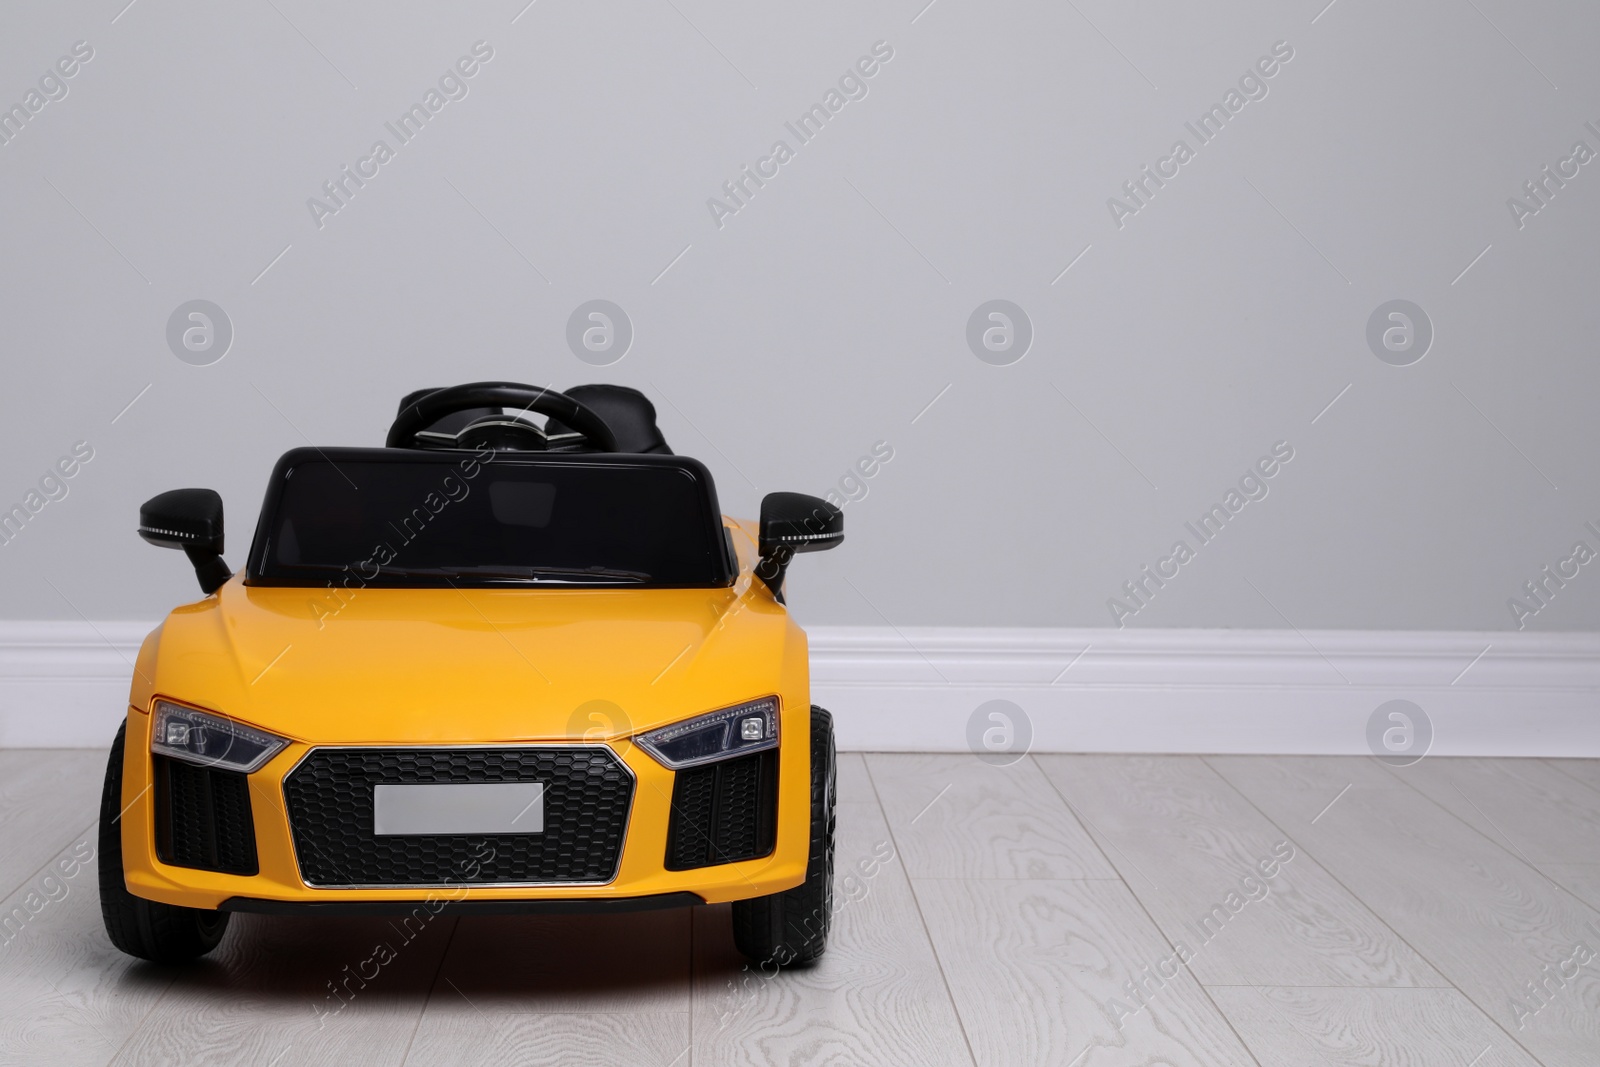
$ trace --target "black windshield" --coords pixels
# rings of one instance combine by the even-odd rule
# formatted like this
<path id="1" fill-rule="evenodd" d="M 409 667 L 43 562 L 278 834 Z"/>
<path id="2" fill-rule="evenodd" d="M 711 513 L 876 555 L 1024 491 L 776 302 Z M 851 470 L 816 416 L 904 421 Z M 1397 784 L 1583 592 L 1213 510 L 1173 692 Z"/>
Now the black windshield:
<path id="1" fill-rule="evenodd" d="M 733 580 L 710 476 L 696 460 L 666 456 L 546 456 L 511 453 L 419 452 L 367 449 L 296 449 L 281 459 L 269 489 L 251 558 L 249 581 L 271 585 L 345 584 L 352 577 L 363 586 L 722 586 Z"/>

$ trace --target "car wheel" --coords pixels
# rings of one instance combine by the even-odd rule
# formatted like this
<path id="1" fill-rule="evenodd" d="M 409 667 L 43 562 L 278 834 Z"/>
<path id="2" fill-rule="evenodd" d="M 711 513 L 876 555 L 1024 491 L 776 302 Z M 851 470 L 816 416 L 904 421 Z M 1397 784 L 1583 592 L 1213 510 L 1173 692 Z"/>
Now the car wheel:
<path id="1" fill-rule="evenodd" d="M 118 731 L 109 758 L 102 797 L 99 827 L 98 883 L 102 914 L 107 934 L 115 947 L 133 956 L 159 963 L 177 963 L 206 954 L 220 942 L 231 915 L 226 912 L 189 908 L 146 900 L 129 893 L 125 883 L 121 845 L 122 779 L 126 723 Z"/>
<path id="2" fill-rule="evenodd" d="M 785 892 L 732 903 L 733 936 L 738 949 L 755 964 L 785 966 L 811 964 L 823 954 L 831 924 L 836 794 L 835 749 L 831 713 L 814 705 L 811 709 L 811 836 L 805 882 Z"/>

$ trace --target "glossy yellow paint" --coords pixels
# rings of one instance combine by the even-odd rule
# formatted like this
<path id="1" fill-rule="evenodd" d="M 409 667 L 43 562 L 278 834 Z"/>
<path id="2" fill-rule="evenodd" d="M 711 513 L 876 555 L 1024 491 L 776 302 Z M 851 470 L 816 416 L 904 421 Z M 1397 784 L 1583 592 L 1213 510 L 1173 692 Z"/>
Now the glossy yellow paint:
<path id="1" fill-rule="evenodd" d="M 237 575 L 210 597 L 175 609 L 140 648 L 131 690 L 124 772 L 123 854 L 128 889 L 142 898 L 208 909 L 235 895 L 286 901 L 422 899 L 430 894 L 416 889 L 310 889 L 300 880 L 284 811 L 283 776 L 313 747 L 323 745 L 453 745 L 584 740 L 608 743 L 637 778 L 619 875 L 609 885 L 542 888 L 463 888 L 431 893 L 460 900 L 616 897 L 688 891 L 718 903 L 781 891 L 803 881 L 809 841 L 809 673 L 806 637 L 762 582 L 753 579 L 754 530 L 732 520 L 741 574 L 731 589 L 319 589 L 250 587 Z M 779 814 L 776 848 L 768 858 L 687 871 L 666 871 L 664 863 L 673 774 L 630 740 L 637 733 L 775 692 L 780 698 Z M 149 730 L 157 697 L 212 711 L 291 739 L 291 744 L 249 778 L 261 873 L 247 877 L 168 866 L 155 856 Z"/>

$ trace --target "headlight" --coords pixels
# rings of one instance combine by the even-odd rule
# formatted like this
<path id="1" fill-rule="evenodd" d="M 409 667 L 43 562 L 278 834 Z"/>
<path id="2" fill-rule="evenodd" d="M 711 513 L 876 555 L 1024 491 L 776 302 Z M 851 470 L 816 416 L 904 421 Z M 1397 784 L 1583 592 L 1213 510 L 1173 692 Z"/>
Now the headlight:
<path id="1" fill-rule="evenodd" d="M 637 736 L 638 743 L 664 766 L 676 770 L 721 759 L 774 748 L 778 743 L 777 698 L 767 697 L 691 719 Z"/>
<path id="2" fill-rule="evenodd" d="M 163 701 L 157 701 L 151 744 L 151 752 L 196 764 L 247 773 L 257 770 L 289 743 L 287 739 L 263 732 L 221 717 Z"/>

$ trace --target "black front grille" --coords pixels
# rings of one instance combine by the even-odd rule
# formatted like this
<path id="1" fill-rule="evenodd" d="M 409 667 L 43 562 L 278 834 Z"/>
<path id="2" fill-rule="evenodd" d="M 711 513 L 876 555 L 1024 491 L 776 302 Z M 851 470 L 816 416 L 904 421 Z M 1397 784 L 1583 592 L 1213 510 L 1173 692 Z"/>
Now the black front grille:
<path id="1" fill-rule="evenodd" d="M 771 853 L 775 844 L 777 766 L 775 750 L 676 772 L 665 865 L 668 870 L 682 870 L 759 858 Z"/>
<path id="2" fill-rule="evenodd" d="M 634 785 L 631 773 L 608 748 L 532 746 L 482 749 L 314 749 L 284 780 L 287 811 L 301 876 L 308 885 L 325 886 L 579 883 L 612 881 L 620 859 Z M 373 788 L 376 784 L 520 782 L 544 783 L 544 831 L 537 834 L 375 836 Z"/>
<path id="3" fill-rule="evenodd" d="M 200 766 L 160 756 L 154 756 L 157 853 L 162 862 L 176 866 L 246 875 L 259 873 L 247 776 L 241 773 Z"/>

